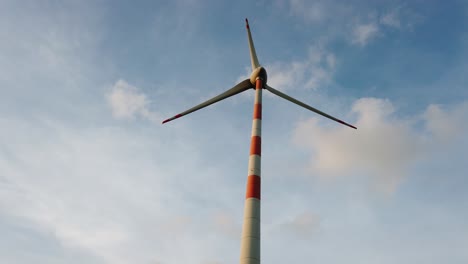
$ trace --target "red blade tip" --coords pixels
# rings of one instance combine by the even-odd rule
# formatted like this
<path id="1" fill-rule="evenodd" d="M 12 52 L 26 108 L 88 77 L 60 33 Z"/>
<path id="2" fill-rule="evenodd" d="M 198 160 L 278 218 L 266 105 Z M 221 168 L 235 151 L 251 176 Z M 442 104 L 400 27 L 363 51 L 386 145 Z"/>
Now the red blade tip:
<path id="1" fill-rule="evenodd" d="M 245 19 L 246 23 L 246 26 L 249 30 L 249 23 L 247 18 Z"/>
<path id="2" fill-rule="evenodd" d="M 182 116 L 183 115 L 179 114 L 175 116 L 170 118 L 163 121 L 162 124 L 166 123 L 167 122 L 171 121 L 178 118 Z"/>

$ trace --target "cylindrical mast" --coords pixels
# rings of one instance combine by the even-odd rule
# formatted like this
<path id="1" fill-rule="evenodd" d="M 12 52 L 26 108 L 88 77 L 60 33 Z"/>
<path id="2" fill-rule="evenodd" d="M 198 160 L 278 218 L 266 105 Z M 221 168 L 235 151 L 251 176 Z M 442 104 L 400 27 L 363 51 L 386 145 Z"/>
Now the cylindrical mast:
<path id="1" fill-rule="evenodd" d="M 249 161 L 248 170 L 248 174 L 244 212 L 244 217 L 241 241 L 241 249 L 240 264 L 260 264 L 260 211 L 261 175 L 261 131 L 262 105 L 262 94 L 263 80 L 257 76 L 256 83 L 255 101 L 254 105 L 252 129 Z"/>

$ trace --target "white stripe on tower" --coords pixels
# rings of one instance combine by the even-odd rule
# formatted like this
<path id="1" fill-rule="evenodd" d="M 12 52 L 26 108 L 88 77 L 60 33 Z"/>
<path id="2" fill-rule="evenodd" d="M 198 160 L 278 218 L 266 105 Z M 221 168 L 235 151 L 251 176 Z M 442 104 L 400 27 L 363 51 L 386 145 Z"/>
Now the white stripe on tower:
<path id="1" fill-rule="evenodd" d="M 248 175 L 244 213 L 244 217 L 241 241 L 241 249 L 240 264 L 260 264 L 260 215 L 261 171 L 261 136 L 262 96 L 262 81 L 259 77 L 256 80 L 256 86 L 255 101 L 253 115 L 252 131 L 249 162 L 248 171 Z"/>

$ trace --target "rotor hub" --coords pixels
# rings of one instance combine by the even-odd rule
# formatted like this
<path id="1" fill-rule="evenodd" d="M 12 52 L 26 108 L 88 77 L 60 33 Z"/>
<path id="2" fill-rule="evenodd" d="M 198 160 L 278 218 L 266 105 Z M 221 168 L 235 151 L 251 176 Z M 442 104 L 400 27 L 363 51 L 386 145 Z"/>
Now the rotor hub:
<path id="1" fill-rule="evenodd" d="M 254 86 L 257 78 L 259 78 L 264 81 L 263 82 L 265 85 L 267 82 L 267 75 L 266 71 L 264 67 L 256 67 L 258 68 L 254 69 L 250 77 L 250 81 Z"/>

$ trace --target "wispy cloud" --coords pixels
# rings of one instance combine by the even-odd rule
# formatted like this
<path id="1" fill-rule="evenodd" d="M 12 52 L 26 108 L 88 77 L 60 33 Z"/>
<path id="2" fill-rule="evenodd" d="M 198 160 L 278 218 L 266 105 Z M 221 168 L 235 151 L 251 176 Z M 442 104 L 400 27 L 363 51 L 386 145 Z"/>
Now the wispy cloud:
<path id="1" fill-rule="evenodd" d="M 378 14 L 374 11 L 370 11 L 367 17 L 361 18 L 357 17 L 357 21 L 367 21 L 365 22 L 356 22 L 353 26 L 351 39 L 351 43 L 363 47 L 375 39 L 380 35 L 383 36 L 387 33 L 385 29 L 406 30 L 411 30 L 415 25 L 421 21 L 421 16 L 402 6 L 390 9 L 389 11 Z"/>
<path id="2" fill-rule="evenodd" d="M 272 76 L 269 82 L 271 85 L 280 89 L 316 89 L 329 84 L 335 71 L 337 62 L 334 54 L 325 48 L 323 44 L 317 44 L 309 48 L 307 59 L 302 61 L 295 61 L 284 64 L 280 63 L 272 64 L 269 68 Z"/>
<path id="3" fill-rule="evenodd" d="M 399 9 L 395 9 L 386 13 L 381 16 L 379 22 L 383 25 L 396 28 L 400 28 L 401 27 L 401 23 L 399 13 Z"/>
<path id="4" fill-rule="evenodd" d="M 133 119 L 138 116 L 147 119 L 151 121 L 156 122 L 160 121 L 161 119 L 158 113 L 154 112 L 149 109 L 150 101 L 144 93 L 134 86 L 130 85 L 126 81 L 122 80 L 118 80 L 114 85 L 111 90 L 106 96 L 107 101 L 112 110 L 112 114 L 115 118 L 120 119 Z"/>
<path id="5" fill-rule="evenodd" d="M 357 45 L 364 46 L 378 35 L 379 31 L 378 25 L 376 23 L 372 22 L 371 23 L 361 24 L 356 25 L 353 30 L 352 37 L 352 43 Z"/>
<path id="6" fill-rule="evenodd" d="M 404 5 L 391 8 L 387 11 L 381 13 L 379 19 L 379 23 L 383 26 L 390 28 L 401 30 L 413 30 L 414 26 L 420 24 L 424 19 L 422 15 Z"/>

